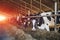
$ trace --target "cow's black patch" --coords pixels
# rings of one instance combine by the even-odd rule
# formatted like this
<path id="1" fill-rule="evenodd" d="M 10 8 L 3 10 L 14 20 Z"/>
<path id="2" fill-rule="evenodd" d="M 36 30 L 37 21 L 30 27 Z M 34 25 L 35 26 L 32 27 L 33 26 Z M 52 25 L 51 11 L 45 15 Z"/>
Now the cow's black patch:
<path id="1" fill-rule="evenodd" d="M 41 17 L 39 18 L 39 22 L 38 26 L 41 26 L 44 22 L 43 17 Z"/>
<path id="2" fill-rule="evenodd" d="M 49 21 L 51 21 L 51 17 L 47 17 Z"/>

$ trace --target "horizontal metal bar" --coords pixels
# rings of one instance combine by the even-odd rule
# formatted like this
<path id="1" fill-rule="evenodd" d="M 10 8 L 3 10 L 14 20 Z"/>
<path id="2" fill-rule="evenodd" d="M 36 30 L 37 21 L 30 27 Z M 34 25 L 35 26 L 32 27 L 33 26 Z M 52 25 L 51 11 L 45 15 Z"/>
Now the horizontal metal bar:
<path id="1" fill-rule="evenodd" d="M 34 16 L 22 17 L 23 18 L 37 18 L 43 17 L 47 17 L 51 16 L 49 17 L 54 16 L 60 16 L 60 14 L 55 14 L 57 15 L 50 15 L 38 16 Z"/>

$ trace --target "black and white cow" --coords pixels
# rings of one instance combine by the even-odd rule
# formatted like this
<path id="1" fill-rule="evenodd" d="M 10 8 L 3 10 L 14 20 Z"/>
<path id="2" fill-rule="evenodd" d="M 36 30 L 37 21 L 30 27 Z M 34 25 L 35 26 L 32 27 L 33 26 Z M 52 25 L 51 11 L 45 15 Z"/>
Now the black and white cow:
<path id="1" fill-rule="evenodd" d="M 50 32 L 49 25 L 51 25 L 51 20 L 53 24 L 54 24 L 54 19 L 53 17 L 40 17 L 39 20 L 40 21 L 38 21 L 34 19 L 32 21 L 33 26 L 32 30 L 36 30 L 35 26 L 37 21 L 39 25 L 37 25 L 38 28 L 44 30 L 45 28 L 48 32 L 49 30 Z M 44 12 L 40 14 L 41 16 L 52 15 L 52 12 Z M 52 20 L 53 20 L 53 21 L 52 21 Z"/>

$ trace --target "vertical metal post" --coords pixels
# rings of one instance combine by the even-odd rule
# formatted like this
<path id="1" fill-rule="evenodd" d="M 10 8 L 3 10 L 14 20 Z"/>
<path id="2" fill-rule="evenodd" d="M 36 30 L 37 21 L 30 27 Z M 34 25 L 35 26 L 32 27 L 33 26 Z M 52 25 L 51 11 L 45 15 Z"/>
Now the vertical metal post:
<path id="1" fill-rule="evenodd" d="M 57 14 L 58 10 L 58 3 L 59 2 L 55 1 L 55 15 Z M 56 24 L 56 15 L 55 17 L 55 32 L 57 32 Z"/>
<path id="2" fill-rule="evenodd" d="M 40 8 L 39 12 L 41 13 L 41 0 L 40 1 Z"/>
<path id="3" fill-rule="evenodd" d="M 25 5 L 25 14 L 27 10 L 26 9 L 26 2 Z M 26 17 L 26 14 L 25 15 Z"/>
<path id="4" fill-rule="evenodd" d="M 59 9 L 59 0 L 58 1 L 58 11 Z"/>
<path id="5" fill-rule="evenodd" d="M 32 0 L 31 1 L 31 10 L 30 10 L 32 14 Z"/>

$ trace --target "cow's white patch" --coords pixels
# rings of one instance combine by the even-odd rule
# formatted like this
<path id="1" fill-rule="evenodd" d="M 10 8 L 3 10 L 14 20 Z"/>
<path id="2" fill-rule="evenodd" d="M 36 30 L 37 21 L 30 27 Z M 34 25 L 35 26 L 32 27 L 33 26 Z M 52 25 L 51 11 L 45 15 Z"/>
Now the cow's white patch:
<path id="1" fill-rule="evenodd" d="M 32 30 L 36 30 L 35 26 L 36 20 L 34 18 L 32 21 L 33 26 Z"/>

